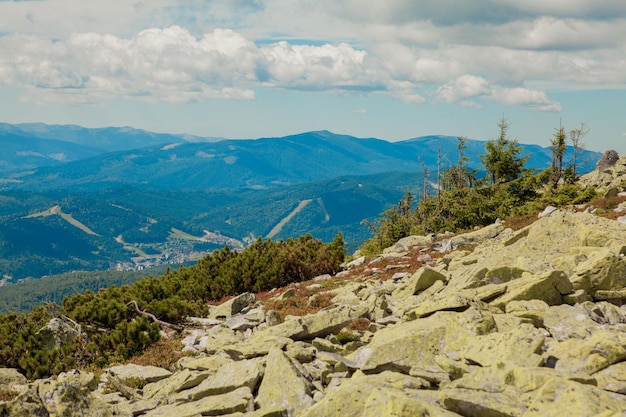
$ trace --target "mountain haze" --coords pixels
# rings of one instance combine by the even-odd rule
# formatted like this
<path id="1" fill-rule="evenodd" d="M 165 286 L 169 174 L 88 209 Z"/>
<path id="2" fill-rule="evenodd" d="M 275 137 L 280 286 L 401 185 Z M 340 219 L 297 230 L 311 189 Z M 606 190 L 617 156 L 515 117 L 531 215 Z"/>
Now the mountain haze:
<path id="1" fill-rule="evenodd" d="M 0 155 L 0 280 L 11 283 L 21 279 L 78 270 L 118 268 L 131 269 L 158 264 L 187 262 L 224 245 L 243 247 L 258 236 L 284 239 L 309 233 L 327 242 L 341 231 L 350 252 L 372 235 L 362 220 L 375 221 L 382 212 L 397 203 L 407 189 L 419 196 L 423 181 L 422 163 L 428 168 L 430 184 L 435 184 L 439 157 L 442 171 L 458 160 L 458 138 L 443 136 L 429 136 L 394 142 L 373 138 L 360 138 L 323 131 L 310 132 L 278 138 L 215 141 L 183 135 L 158 134 L 130 128 L 87 129 L 76 126 L 20 125 L 0 124 L 0 143 L 6 151 Z M 523 144 L 523 154 L 529 155 L 528 168 L 545 169 L 551 162 L 551 149 Z M 481 166 L 479 155 L 485 153 L 483 141 L 467 140 L 464 153 L 473 169 Z M 585 150 L 578 160 L 587 161 L 588 171 L 601 155 Z"/>
<path id="2" fill-rule="evenodd" d="M 394 142 L 371 138 L 365 139 L 319 131 L 278 138 L 267 138 L 244 140 L 226 140 L 210 143 L 191 143 L 181 140 L 168 144 L 107 153 L 55 166 L 42 167 L 28 172 L 8 173 L 4 175 L 5 187 L 35 190 L 70 189 L 89 191 L 114 187 L 124 184 L 153 189 L 199 190 L 204 189 L 233 190 L 274 188 L 324 180 L 346 175 L 369 175 L 392 171 L 421 172 L 420 160 L 434 173 L 437 169 L 438 152 L 441 152 L 443 167 L 455 164 L 458 157 L 457 138 L 442 136 L 430 136 Z M 532 145 L 523 145 L 523 154 L 530 155 L 527 168 L 545 168 L 550 164 L 551 149 Z M 479 155 L 484 153 L 485 142 L 467 139 L 467 147 L 464 152 L 473 167 L 480 167 Z M 598 160 L 599 154 L 586 151 L 583 160 Z"/>

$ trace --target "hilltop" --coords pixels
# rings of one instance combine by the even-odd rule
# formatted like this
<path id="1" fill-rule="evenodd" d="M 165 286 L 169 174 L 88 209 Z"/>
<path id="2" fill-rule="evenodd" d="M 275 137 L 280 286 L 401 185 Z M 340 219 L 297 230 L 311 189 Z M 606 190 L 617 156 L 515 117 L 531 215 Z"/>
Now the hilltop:
<path id="1" fill-rule="evenodd" d="M 560 209 L 548 207 L 523 226 L 512 219 L 463 233 L 406 237 L 376 256 L 358 258 L 344 264 L 343 270 L 258 294 L 245 293 L 211 305 L 204 317 L 189 317 L 183 329 L 161 328 L 169 335 L 161 345 L 127 365 L 109 367 L 99 376 L 84 370 L 62 373 L 56 378 L 29 382 L 12 370 L 5 373 L 6 388 L 20 395 L 0 406 L 9 415 L 55 415 L 70 411 L 76 415 L 166 416 L 226 415 L 255 416 L 480 416 L 619 416 L 626 407 L 626 260 L 626 225 L 621 222 L 626 208 L 626 157 L 583 177 L 581 182 L 601 196 L 591 203 Z"/>

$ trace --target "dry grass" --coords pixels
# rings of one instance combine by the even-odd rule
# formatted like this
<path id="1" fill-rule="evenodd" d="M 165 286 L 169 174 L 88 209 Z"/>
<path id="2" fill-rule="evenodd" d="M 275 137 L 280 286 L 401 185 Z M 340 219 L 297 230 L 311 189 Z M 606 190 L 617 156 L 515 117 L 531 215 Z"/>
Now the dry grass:
<path id="1" fill-rule="evenodd" d="M 146 349 L 141 355 L 131 358 L 130 363 L 138 365 L 147 366 L 152 365 L 168 369 L 179 359 L 184 355 L 181 351 L 182 346 L 180 340 L 175 338 L 169 339 L 162 338 L 158 341 Z"/>
<path id="2" fill-rule="evenodd" d="M 596 209 L 596 214 L 609 219 L 616 219 L 624 215 L 624 212 L 615 212 L 614 209 L 618 207 L 621 203 L 626 202 L 626 196 L 615 196 L 613 197 L 604 197 L 598 198 L 592 201 L 590 205 Z"/>
<path id="3" fill-rule="evenodd" d="M 504 224 L 515 231 L 519 230 L 533 223 L 537 220 L 537 216 L 533 215 L 527 215 L 523 216 L 511 216 L 507 218 Z"/>
<path id="4" fill-rule="evenodd" d="M 16 398 L 19 394 L 19 393 L 13 390 L 6 388 L 0 388 L 0 402 L 6 402 L 11 401 Z"/>
<path id="5" fill-rule="evenodd" d="M 354 320 L 348 325 L 348 329 L 354 330 L 357 331 L 365 331 L 369 329 L 371 324 L 371 321 L 366 318 L 362 317 Z"/>

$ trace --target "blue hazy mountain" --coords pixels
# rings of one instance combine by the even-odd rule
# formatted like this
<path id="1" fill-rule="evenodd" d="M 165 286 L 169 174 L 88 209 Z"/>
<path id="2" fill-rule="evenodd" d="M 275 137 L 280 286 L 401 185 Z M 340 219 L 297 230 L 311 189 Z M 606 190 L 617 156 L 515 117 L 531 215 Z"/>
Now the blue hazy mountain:
<path id="1" fill-rule="evenodd" d="M 110 152 L 127 150 L 178 142 L 194 142 L 218 140 L 213 138 L 205 138 L 189 135 L 176 135 L 155 133 L 143 130 L 126 127 L 87 128 L 74 125 L 49 125 L 41 123 L 12 124 L 0 123 L 0 144 L 2 151 L 0 155 L 0 172 L 35 168 L 45 166 L 55 166 L 60 164 Z"/>
<path id="2" fill-rule="evenodd" d="M 195 190 L 208 189 L 228 190 L 251 189 L 267 189 L 325 180 L 346 175 L 372 175 L 391 171 L 420 172 L 423 162 L 431 173 L 437 170 L 438 155 L 441 155 L 442 169 L 455 164 L 458 158 L 457 138 L 444 136 L 429 136 L 394 142 L 371 138 L 360 138 L 323 131 L 318 131 L 283 137 L 242 140 L 224 140 L 213 142 L 190 142 L 181 136 L 165 135 L 154 137 L 137 134 L 135 144 L 150 144 L 144 147 L 104 153 L 64 163 L 44 166 L 25 172 L 3 174 L 5 187 L 36 190 L 69 189 L 92 191 L 125 185 L 139 186 L 155 190 L 162 189 Z M 523 145 L 523 154 L 531 155 L 526 167 L 541 169 L 548 167 L 551 160 L 551 149 L 533 145 Z M 464 153 L 473 167 L 480 167 L 480 155 L 485 153 L 485 141 L 468 140 Z M 117 139 L 97 139 L 95 144 L 102 150 L 105 142 L 109 148 L 118 140 L 120 130 L 116 128 L 113 134 Z M 584 150 L 580 159 L 594 163 L 601 155 Z M 32 153 L 42 154 L 42 143 L 36 142 Z M 83 140 L 80 146 L 87 146 L 88 140 Z M 67 143 L 79 146 L 76 141 Z M 154 141 L 163 141 L 155 146 Z M 100 134 L 107 129 L 99 129 Z"/>
<path id="3" fill-rule="evenodd" d="M 305 133 L 283 137 L 242 140 L 215 140 L 178 135 L 164 135 L 126 128 L 87 129 L 74 126 L 20 125 L 0 125 L 0 281 L 14 282 L 27 277 L 38 277 L 75 270 L 107 269 L 120 264 L 135 266 L 152 263 L 155 256 L 163 260 L 187 259 L 187 254 L 211 250 L 228 243 L 239 247 L 259 236 L 283 239 L 308 233 L 327 242 L 341 231 L 350 252 L 372 235 L 362 220 L 375 221 L 382 212 L 398 202 L 408 189 L 418 196 L 423 182 L 423 163 L 429 172 L 430 182 L 435 183 L 439 159 L 442 171 L 458 160 L 457 137 L 429 136 L 394 142 L 373 138 L 360 138 L 323 131 Z M 523 145 L 523 154 L 529 155 L 528 168 L 546 169 L 551 163 L 551 149 L 533 145 Z M 480 168 L 480 155 L 485 153 L 485 141 L 467 140 L 464 153 L 473 168 Z M 601 155 L 583 150 L 579 158 L 592 168 Z"/>

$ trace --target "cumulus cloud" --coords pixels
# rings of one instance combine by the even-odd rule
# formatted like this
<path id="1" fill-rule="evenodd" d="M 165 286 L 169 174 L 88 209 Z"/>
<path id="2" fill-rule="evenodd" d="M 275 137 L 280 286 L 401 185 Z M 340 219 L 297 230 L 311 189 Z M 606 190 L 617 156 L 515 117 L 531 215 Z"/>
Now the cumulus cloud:
<path id="1" fill-rule="evenodd" d="M 0 57 L 0 70 L 5 84 L 27 87 L 30 101 L 74 100 L 78 102 L 96 101 L 103 98 L 123 97 L 149 101 L 184 102 L 213 98 L 254 99 L 253 87 L 260 85 L 305 90 L 319 90 L 372 91 L 386 89 L 375 64 L 367 62 L 367 52 L 353 48 L 347 44 L 314 46 L 310 45 L 297 45 L 281 42 L 259 46 L 232 30 L 216 29 L 199 38 L 194 37 L 184 28 L 174 26 L 166 29 L 150 29 L 141 32 L 131 39 L 93 33 L 74 34 L 66 41 L 51 42 L 37 37 L 10 36 L 0 39 L 0 47 L 7 53 Z"/>
<path id="2" fill-rule="evenodd" d="M 432 98 L 468 107 L 480 107 L 481 101 L 491 99 L 510 106 L 523 106 L 542 111 L 557 111 L 561 106 L 548 98 L 551 85 L 560 89 L 620 87 L 626 83 L 626 3 L 620 0 L 480 0 L 460 3 L 454 0 L 299 0 L 224 0 L 200 1 L 166 0 L 110 0 L 105 8 L 83 0 L 0 1 L 0 50 L 0 83 L 21 88 L 28 101 L 94 103 L 115 98 L 150 101 L 185 102 L 211 99 L 253 99 L 258 88 L 274 88 L 366 94 L 388 94 L 408 103 L 424 103 Z"/>
<path id="3" fill-rule="evenodd" d="M 456 102 L 463 99 L 487 95 L 491 94 L 491 88 L 488 81 L 481 77 L 467 74 L 459 77 L 443 85 L 437 89 L 437 96 L 449 103 Z"/>
<path id="4" fill-rule="evenodd" d="M 512 106 L 524 106 L 535 110 L 544 111 L 561 111 L 561 107 L 560 103 L 550 100 L 545 92 L 518 87 L 514 88 L 506 88 L 496 89 L 493 93 L 493 98 L 500 103 Z"/>

